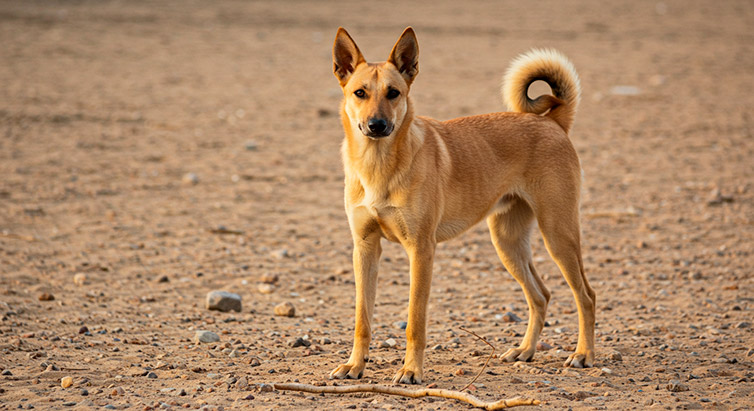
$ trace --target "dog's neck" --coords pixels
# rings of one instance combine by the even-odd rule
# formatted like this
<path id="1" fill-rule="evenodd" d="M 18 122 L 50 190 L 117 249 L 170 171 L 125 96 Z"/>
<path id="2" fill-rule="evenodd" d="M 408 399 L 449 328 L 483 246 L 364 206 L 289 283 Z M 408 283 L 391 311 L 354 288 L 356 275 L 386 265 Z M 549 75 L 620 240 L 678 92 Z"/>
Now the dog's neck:
<path id="1" fill-rule="evenodd" d="M 357 179 L 364 187 L 390 187 L 399 180 L 403 179 L 409 170 L 415 154 L 419 149 L 423 141 L 423 136 L 414 123 L 418 120 L 414 117 L 413 104 L 408 100 L 406 114 L 403 121 L 393 135 L 383 139 L 374 140 L 367 137 L 359 130 L 353 128 L 350 120 L 343 109 L 342 112 L 342 119 L 345 135 L 342 152 L 346 173 L 353 172 L 353 175 L 346 175 L 346 179 Z"/>

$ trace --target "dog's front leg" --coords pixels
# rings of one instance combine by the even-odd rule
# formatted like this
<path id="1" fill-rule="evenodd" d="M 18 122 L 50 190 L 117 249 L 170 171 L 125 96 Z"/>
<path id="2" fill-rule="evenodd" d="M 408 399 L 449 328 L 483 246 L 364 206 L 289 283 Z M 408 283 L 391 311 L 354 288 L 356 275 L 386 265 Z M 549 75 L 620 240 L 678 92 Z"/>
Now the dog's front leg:
<path id="1" fill-rule="evenodd" d="M 353 264 L 354 268 L 356 295 L 355 308 L 355 321 L 354 340 L 352 352 L 348 362 L 339 366 L 330 373 L 330 379 L 336 378 L 340 379 L 347 378 L 358 379 L 362 377 L 368 355 L 371 338 L 371 323 L 376 295 L 378 264 L 381 253 L 380 236 L 377 232 L 367 234 L 363 237 L 359 235 L 354 236 Z"/>
<path id="2" fill-rule="evenodd" d="M 426 241 L 425 243 L 414 247 L 407 247 L 410 263 L 410 281 L 409 314 L 406 332 L 407 340 L 406 354 L 403 367 L 394 375 L 393 383 L 421 384 L 423 377 L 423 364 L 426 341 L 427 311 L 431 283 L 433 259 L 436 245 L 434 241 Z"/>

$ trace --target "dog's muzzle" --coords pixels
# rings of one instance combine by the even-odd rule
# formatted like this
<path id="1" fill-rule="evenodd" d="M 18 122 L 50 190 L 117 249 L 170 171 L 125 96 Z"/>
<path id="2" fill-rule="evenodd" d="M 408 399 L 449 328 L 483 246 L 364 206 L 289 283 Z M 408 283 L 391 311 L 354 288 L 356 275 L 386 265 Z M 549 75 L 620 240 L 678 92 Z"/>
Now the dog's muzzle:
<path id="1" fill-rule="evenodd" d="M 393 125 L 384 119 L 373 118 L 368 121 L 365 128 L 360 122 L 359 128 L 362 132 L 366 136 L 373 139 L 377 139 L 389 136 L 393 130 Z"/>

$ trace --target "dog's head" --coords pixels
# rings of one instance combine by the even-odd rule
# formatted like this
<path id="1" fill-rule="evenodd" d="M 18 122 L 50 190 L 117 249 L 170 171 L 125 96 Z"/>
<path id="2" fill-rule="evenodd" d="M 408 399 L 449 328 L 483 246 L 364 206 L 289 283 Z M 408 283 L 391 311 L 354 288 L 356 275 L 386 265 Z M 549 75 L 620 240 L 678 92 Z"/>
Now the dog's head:
<path id="1" fill-rule="evenodd" d="M 358 129 L 365 136 L 373 140 L 389 137 L 401 126 L 408 109 L 408 93 L 411 85 L 418 72 L 418 44 L 412 27 L 406 28 L 394 46 L 387 61 L 380 63 L 367 63 L 356 44 L 343 27 L 338 29 L 334 43 L 333 52 L 333 70 L 344 92 L 344 109 L 353 129 Z"/>

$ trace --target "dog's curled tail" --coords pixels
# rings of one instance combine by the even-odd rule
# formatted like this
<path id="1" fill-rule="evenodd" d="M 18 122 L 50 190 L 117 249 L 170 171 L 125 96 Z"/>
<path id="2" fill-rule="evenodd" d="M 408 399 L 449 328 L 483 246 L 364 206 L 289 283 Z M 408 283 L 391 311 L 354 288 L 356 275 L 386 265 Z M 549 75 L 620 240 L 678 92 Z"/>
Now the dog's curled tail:
<path id="1" fill-rule="evenodd" d="M 571 62 L 560 52 L 550 49 L 534 49 L 518 57 L 514 60 L 504 76 L 502 90 L 503 98 L 509 109 L 515 112 L 524 112 L 540 114 L 550 110 L 546 115 L 559 124 L 567 134 L 573 122 L 580 99 L 580 80 Z M 530 85 L 537 80 L 545 81 L 550 87 L 554 95 L 542 95 L 533 100 L 529 98 L 527 93 Z"/>

